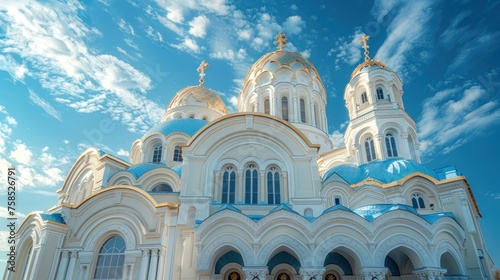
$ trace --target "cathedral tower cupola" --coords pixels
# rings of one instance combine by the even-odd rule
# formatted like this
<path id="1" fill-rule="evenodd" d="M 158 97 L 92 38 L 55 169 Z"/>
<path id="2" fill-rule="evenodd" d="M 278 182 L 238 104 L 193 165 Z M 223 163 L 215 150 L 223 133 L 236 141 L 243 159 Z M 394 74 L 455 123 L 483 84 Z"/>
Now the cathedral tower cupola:
<path id="1" fill-rule="evenodd" d="M 206 61 L 202 61 L 197 70 L 200 73 L 199 86 L 188 86 L 180 90 L 173 98 L 167 108 L 166 112 L 163 117 L 162 121 L 179 118 L 192 118 L 205 120 L 207 121 L 211 121 L 227 114 L 227 109 L 224 103 L 218 94 L 214 91 L 205 87 L 204 85 L 205 70 L 210 66 Z"/>
<path id="2" fill-rule="evenodd" d="M 257 112 L 272 115 L 290 123 L 306 134 L 311 142 L 321 145 L 321 151 L 332 149 L 332 143 L 328 136 L 328 128 L 326 116 L 326 105 L 327 101 L 325 88 L 317 71 L 313 64 L 300 53 L 285 50 L 288 39 L 284 33 L 280 32 L 276 35 L 274 43 L 277 47 L 276 51 L 265 54 L 252 65 L 245 78 L 242 90 L 239 95 L 237 107 L 239 112 Z"/>
<path id="3" fill-rule="evenodd" d="M 369 37 L 365 33 L 360 41 L 364 49 L 365 60 L 356 67 L 352 74 L 349 83 L 345 86 L 344 97 L 348 110 L 350 122 L 344 136 L 349 155 L 355 158 L 359 165 L 376 160 L 383 160 L 389 158 L 401 158 L 419 161 L 418 148 L 418 142 L 415 121 L 405 112 L 402 98 L 403 92 L 401 79 L 396 73 L 388 69 L 386 65 L 377 60 L 370 59 L 368 41 Z"/>

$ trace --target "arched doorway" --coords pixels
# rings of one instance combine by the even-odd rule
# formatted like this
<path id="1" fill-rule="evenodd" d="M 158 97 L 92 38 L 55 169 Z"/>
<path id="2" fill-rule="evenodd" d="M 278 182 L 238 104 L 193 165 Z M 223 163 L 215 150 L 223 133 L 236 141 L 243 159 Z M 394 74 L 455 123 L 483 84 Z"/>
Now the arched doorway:
<path id="1" fill-rule="evenodd" d="M 454 256 L 449 252 L 446 252 L 441 255 L 440 260 L 440 267 L 448 270 L 445 274 L 445 278 L 450 278 L 456 276 L 462 276 L 460 272 L 460 269 L 458 264 Z"/>
<path id="2" fill-rule="evenodd" d="M 285 251 L 281 251 L 270 258 L 267 264 L 269 272 L 273 280 L 290 280 L 294 279 L 294 275 L 298 275 L 300 270 L 301 265 L 299 260 L 292 254 Z"/>
<path id="3" fill-rule="evenodd" d="M 214 275 L 220 275 L 217 277 L 222 277 L 222 279 L 227 280 L 243 280 L 244 278 L 242 271 L 242 269 L 244 266 L 244 262 L 242 257 L 240 253 L 232 250 L 227 252 L 220 257 L 215 264 L 214 271 Z"/>
<path id="4" fill-rule="evenodd" d="M 385 258 L 384 264 L 388 269 L 388 276 L 389 280 L 397 280 L 401 279 L 410 280 L 419 280 L 419 277 L 413 273 L 414 268 L 415 269 L 416 262 L 419 261 L 418 256 L 411 250 L 405 247 L 399 247 L 389 252 Z"/>

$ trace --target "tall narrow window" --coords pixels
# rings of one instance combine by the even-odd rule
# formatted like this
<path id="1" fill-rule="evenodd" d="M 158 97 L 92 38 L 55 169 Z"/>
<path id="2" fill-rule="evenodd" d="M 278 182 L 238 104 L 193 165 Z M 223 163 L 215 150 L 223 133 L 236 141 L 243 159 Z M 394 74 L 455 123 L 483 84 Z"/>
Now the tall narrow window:
<path id="1" fill-rule="evenodd" d="M 279 204 L 281 203 L 280 192 L 280 173 L 278 169 L 279 168 L 273 167 L 268 170 L 267 175 L 267 184 L 268 200 L 268 204 Z"/>
<path id="2" fill-rule="evenodd" d="M 283 120 L 287 121 L 289 120 L 288 109 L 288 100 L 286 96 L 283 96 L 281 100 L 282 112 L 282 116 Z"/>
<path id="3" fill-rule="evenodd" d="M 364 91 L 361 95 L 362 103 L 367 103 L 368 101 L 367 97 L 367 93 L 365 92 Z"/>
<path id="4" fill-rule="evenodd" d="M 153 163 L 159 163 L 161 160 L 162 150 L 162 146 L 160 145 L 154 148 L 152 160 Z"/>
<path id="5" fill-rule="evenodd" d="M 334 205 L 338 205 L 342 204 L 341 197 L 339 196 L 334 196 Z"/>
<path id="6" fill-rule="evenodd" d="M 379 87 L 379 88 L 376 89 L 377 95 L 377 99 L 381 100 L 384 99 L 383 89 Z"/>
<path id="7" fill-rule="evenodd" d="M 221 202 L 223 203 L 227 203 L 234 204 L 235 202 L 235 189 L 236 177 L 236 173 L 233 167 L 230 166 L 225 169 L 223 174 L 222 183 L 222 193 Z"/>
<path id="8" fill-rule="evenodd" d="M 122 237 L 118 236 L 114 236 L 107 241 L 105 243 L 101 248 L 98 258 L 95 272 L 94 279 L 122 279 L 123 273 L 125 254 L 125 248 L 126 250 L 125 242 Z"/>
<path id="9" fill-rule="evenodd" d="M 305 107 L 305 103 L 304 99 L 301 98 L 300 101 L 300 114 L 301 122 L 304 123 L 306 122 L 306 116 Z"/>
<path id="10" fill-rule="evenodd" d="M 421 209 L 425 208 L 425 203 L 423 197 L 418 193 L 416 193 L 412 195 L 412 204 L 413 208 L 417 209 Z"/>
<path id="11" fill-rule="evenodd" d="M 410 155 L 411 159 L 416 160 L 416 155 L 415 146 L 413 142 L 413 140 L 411 136 L 408 136 L 408 144 L 410 151 Z"/>
<path id="12" fill-rule="evenodd" d="M 320 127 L 319 123 L 319 119 L 318 114 L 316 103 L 314 103 L 313 106 L 313 111 L 315 126 L 319 128 Z"/>
<path id="13" fill-rule="evenodd" d="M 248 165 L 245 171 L 245 203 L 248 204 L 257 204 L 258 202 L 258 173 L 256 165 L 252 164 Z"/>
<path id="14" fill-rule="evenodd" d="M 180 147 L 179 146 L 175 146 L 174 150 L 173 161 L 182 162 L 183 160 L 182 155 L 182 151 Z"/>
<path id="15" fill-rule="evenodd" d="M 385 137 L 385 140 L 388 157 L 398 157 L 398 154 L 395 139 L 394 135 L 391 133 L 387 133 Z"/>
<path id="16" fill-rule="evenodd" d="M 376 159 L 376 156 L 374 146 L 374 142 L 372 137 L 370 137 L 365 140 L 365 149 L 366 153 L 367 161 L 368 162 L 372 161 Z"/>
<path id="17" fill-rule="evenodd" d="M 265 99 L 264 102 L 264 113 L 266 114 L 270 114 L 270 103 L 269 99 Z"/>

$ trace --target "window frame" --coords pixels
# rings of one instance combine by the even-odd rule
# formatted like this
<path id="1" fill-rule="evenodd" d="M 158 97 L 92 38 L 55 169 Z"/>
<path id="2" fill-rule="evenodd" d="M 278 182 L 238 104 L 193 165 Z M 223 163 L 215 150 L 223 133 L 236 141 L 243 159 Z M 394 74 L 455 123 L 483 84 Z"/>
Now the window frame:
<path id="1" fill-rule="evenodd" d="M 152 163 L 156 163 L 156 164 L 160 163 L 162 159 L 163 146 L 160 142 L 160 144 L 156 144 L 153 149 L 152 158 Z"/>
<path id="2" fill-rule="evenodd" d="M 221 203 L 226 204 L 224 203 L 233 204 L 236 202 L 236 168 L 233 166 L 226 166 L 222 174 L 221 197 Z M 227 174 L 227 178 L 224 178 L 226 174 Z"/>
<path id="3" fill-rule="evenodd" d="M 124 275 L 126 243 L 124 238 L 119 235 L 114 235 L 107 238 L 105 242 L 101 246 L 98 253 L 96 258 L 95 267 L 92 279 L 99 280 L 104 279 L 122 279 Z M 114 238 L 113 247 L 106 249 L 108 250 L 112 250 L 111 254 L 107 252 L 103 253 L 105 246 L 109 244 Z M 113 262 L 114 257 L 118 257 L 116 265 L 110 266 L 112 265 L 104 266 L 104 264 Z M 117 239 L 119 238 L 123 244 L 123 247 L 119 248 L 115 247 Z M 115 270 L 115 277 L 109 277 L 110 272 L 113 267 Z M 103 277 L 103 272 L 106 267 L 108 270 L 107 276 Z M 97 275 L 99 268 L 101 268 L 99 276 Z M 100 264 L 101 256 L 103 259 L 101 266 Z M 111 257 L 111 259 L 107 261 L 107 257 Z M 119 252 L 114 252 L 116 248 Z"/>
<path id="4" fill-rule="evenodd" d="M 367 163 L 373 161 L 377 159 L 376 154 L 376 152 L 373 138 L 374 137 L 370 136 L 366 138 L 364 142 L 365 147 L 365 151 Z"/>
<path id="5" fill-rule="evenodd" d="M 174 147 L 174 151 L 172 160 L 175 162 L 182 162 L 183 160 L 182 154 L 182 150 L 179 145 L 177 145 Z"/>
<path id="6" fill-rule="evenodd" d="M 306 123 L 307 120 L 306 115 L 305 101 L 304 98 L 300 98 L 299 104 L 300 110 L 300 120 L 302 123 Z"/>
<path id="7" fill-rule="evenodd" d="M 387 132 L 385 135 L 385 142 L 386 146 L 387 156 L 392 158 L 393 157 L 398 157 L 399 155 L 397 147 L 397 143 L 395 135 L 395 133 L 391 132 Z"/>
<path id="8" fill-rule="evenodd" d="M 274 166 L 272 166 L 265 172 L 266 180 L 267 200 L 268 204 L 273 205 L 277 205 L 281 204 L 281 171 L 278 167 Z"/>
<path id="9" fill-rule="evenodd" d="M 258 204 L 259 202 L 259 174 L 257 165 L 253 163 L 246 165 L 244 172 L 244 176 L 245 186 L 244 184 L 245 192 L 245 204 Z"/>

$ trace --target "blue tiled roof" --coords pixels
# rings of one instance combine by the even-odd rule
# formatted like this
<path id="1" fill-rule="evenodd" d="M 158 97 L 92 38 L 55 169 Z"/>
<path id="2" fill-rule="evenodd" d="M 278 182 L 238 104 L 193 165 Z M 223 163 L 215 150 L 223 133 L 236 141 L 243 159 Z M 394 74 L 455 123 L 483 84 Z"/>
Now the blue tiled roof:
<path id="1" fill-rule="evenodd" d="M 176 172 L 179 176 L 180 177 L 182 173 L 182 164 L 178 164 L 180 165 L 177 165 L 171 168 L 172 170 Z"/>
<path id="2" fill-rule="evenodd" d="M 234 211 L 239 213 L 243 212 L 241 210 L 235 207 L 230 204 L 224 204 L 213 213 L 216 213 L 227 209 L 228 210 Z"/>
<path id="3" fill-rule="evenodd" d="M 288 206 L 285 204 L 280 204 L 280 205 L 270 211 L 269 210 L 269 214 L 282 210 L 283 210 L 297 214 L 299 214 L 293 210 Z"/>
<path id="4" fill-rule="evenodd" d="M 173 168 L 169 168 L 166 164 L 162 163 L 142 163 L 129 167 L 126 171 L 130 172 L 133 176 L 137 179 L 147 172 L 154 169 L 159 168 L 166 168 L 170 169 L 174 171 L 180 176 L 180 170 L 174 170 Z"/>
<path id="5" fill-rule="evenodd" d="M 383 183 L 390 183 L 401 179 L 413 173 L 418 172 L 425 174 L 434 178 L 439 181 L 440 179 L 439 175 L 431 169 L 413 160 L 407 160 L 400 158 L 393 158 L 382 161 L 378 160 L 359 166 L 352 164 L 344 164 L 336 166 L 326 172 L 323 178 L 323 182 L 326 183 L 330 182 L 333 174 L 337 174 L 349 184 L 355 184 L 367 179 L 373 179 Z"/>
<path id="6" fill-rule="evenodd" d="M 174 119 L 163 122 L 160 123 L 148 131 L 143 137 L 144 139 L 151 135 L 155 133 L 160 133 L 166 136 L 176 132 L 181 132 L 186 134 L 191 137 L 204 126 L 208 123 L 207 121 L 198 119 L 190 118 L 182 118 L 178 119 Z"/>
<path id="7" fill-rule="evenodd" d="M 343 210 L 348 212 L 352 212 L 352 210 L 340 204 L 336 204 L 338 205 L 335 205 L 323 211 L 323 214 L 326 213 L 337 210 Z"/>
<path id="8" fill-rule="evenodd" d="M 419 215 L 417 211 L 412 207 L 407 205 L 397 204 L 373 204 L 354 209 L 353 212 L 364 218 L 369 221 L 372 221 L 378 217 L 388 212 L 396 210 L 402 210 L 410 212 L 416 215 Z"/>
<path id="9" fill-rule="evenodd" d="M 48 220 L 59 223 L 64 224 L 66 224 L 61 214 L 59 213 L 47 214 L 41 213 L 40 215 L 42 219 L 42 220 L 46 221 Z"/>

